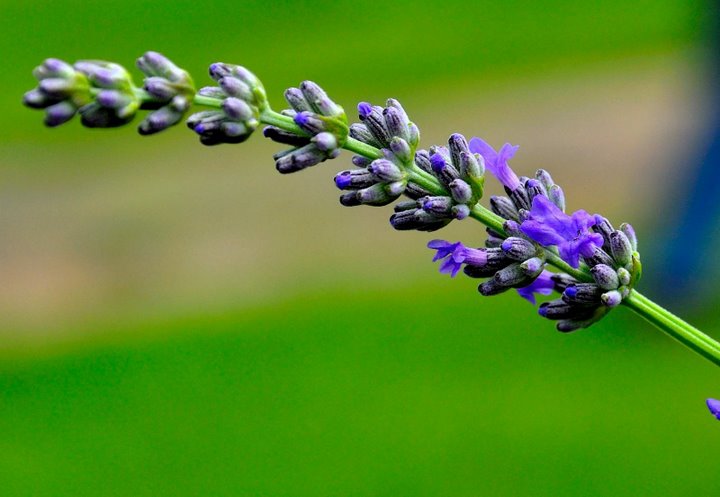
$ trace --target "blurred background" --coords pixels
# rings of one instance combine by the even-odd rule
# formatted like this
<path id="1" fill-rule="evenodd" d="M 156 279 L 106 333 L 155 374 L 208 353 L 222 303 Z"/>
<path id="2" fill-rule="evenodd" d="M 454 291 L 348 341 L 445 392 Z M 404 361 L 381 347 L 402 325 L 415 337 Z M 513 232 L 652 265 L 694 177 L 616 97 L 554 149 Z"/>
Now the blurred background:
<path id="1" fill-rule="evenodd" d="M 21 95 L 35 85 L 30 71 L 45 58 L 113 60 L 134 70 L 134 60 L 146 50 L 158 50 L 192 73 L 199 87 L 210 83 L 206 67 L 215 60 L 243 64 L 260 76 L 275 107 L 282 108 L 282 90 L 307 78 L 318 82 L 353 115 L 356 102 L 398 98 L 421 129 L 423 146 L 444 142 L 451 132 L 522 145 L 512 167 L 525 175 L 546 167 L 565 189 L 570 208 L 603 213 L 615 223 L 632 222 L 639 234 L 646 278 L 639 288 L 717 338 L 720 334 L 717 286 L 717 149 L 716 4 L 683 0 L 576 2 L 349 1 L 273 2 L 108 1 L 93 3 L 58 0 L 36 3 L 0 1 L 0 45 L 4 58 L 0 163 L 0 494 L 7 496 L 477 496 L 535 496 L 710 495 L 720 489 L 716 460 L 720 426 L 703 407 L 706 396 L 720 396 L 719 371 L 622 308 L 588 330 L 563 336 L 514 293 L 481 300 L 474 280 L 439 275 L 425 243 L 438 235 L 393 232 L 387 221 L 391 209 L 341 208 L 331 177 L 349 164 L 350 155 L 289 177 L 276 174 L 271 156 L 278 148 L 257 134 L 244 144 L 206 148 L 182 125 L 153 137 L 138 136 L 133 125 L 114 130 L 87 130 L 76 122 L 46 130 L 40 113 L 21 107 Z M 477 223 L 455 222 L 438 236 L 480 245 L 485 234 Z"/>

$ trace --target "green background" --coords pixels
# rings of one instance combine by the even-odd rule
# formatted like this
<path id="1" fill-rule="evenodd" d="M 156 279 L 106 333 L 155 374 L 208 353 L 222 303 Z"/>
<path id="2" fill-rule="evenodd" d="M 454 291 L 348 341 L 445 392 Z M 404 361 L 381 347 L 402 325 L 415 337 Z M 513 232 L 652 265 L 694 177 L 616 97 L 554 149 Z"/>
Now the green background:
<path id="1" fill-rule="evenodd" d="M 574 207 L 603 212 L 614 221 L 632 220 L 645 247 L 653 247 L 659 199 L 680 176 L 680 161 L 702 136 L 709 5 L 684 1 L 622 2 L 270 2 L 108 1 L 94 4 L 65 0 L 37 4 L 0 2 L 0 46 L 4 54 L 0 157 L 0 496 L 236 496 L 712 495 L 720 489 L 716 459 L 720 427 L 703 406 L 706 397 L 720 395 L 717 371 L 622 308 L 588 330 L 562 336 L 514 294 L 481 300 L 472 280 L 438 275 L 423 244 L 437 236 L 480 244 L 484 232 L 472 222 L 455 223 L 440 235 L 393 232 L 388 226 L 389 209 L 340 208 L 330 177 L 348 164 L 347 157 L 286 178 L 275 173 L 270 155 L 278 148 L 256 136 L 244 145 L 204 149 L 182 125 L 155 137 L 138 137 L 132 126 L 116 130 L 85 130 L 75 121 L 57 129 L 44 129 L 40 114 L 20 106 L 21 94 L 34 85 L 30 70 L 46 57 L 108 59 L 130 66 L 148 48 L 163 52 L 207 85 L 206 65 L 217 60 L 243 64 L 260 75 L 276 108 L 284 88 L 311 77 L 351 112 L 357 101 L 398 97 L 423 131 L 423 144 L 441 143 L 452 131 L 523 145 L 512 165 L 525 174 L 540 166 L 550 168 Z M 673 308 L 712 335 L 718 336 L 716 296 Z M 656 271 L 650 250 L 645 271 Z"/>

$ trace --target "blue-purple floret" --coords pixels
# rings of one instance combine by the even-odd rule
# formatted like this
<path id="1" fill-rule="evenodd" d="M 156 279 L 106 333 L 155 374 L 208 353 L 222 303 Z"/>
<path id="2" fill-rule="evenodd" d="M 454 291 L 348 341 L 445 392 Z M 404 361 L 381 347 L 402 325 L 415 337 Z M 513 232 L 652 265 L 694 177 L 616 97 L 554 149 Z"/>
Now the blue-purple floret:
<path id="1" fill-rule="evenodd" d="M 469 142 L 470 152 L 480 154 L 483 158 L 485 163 L 485 167 L 507 188 L 512 191 L 522 186 L 517 176 L 508 165 L 508 161 L 514 156 L 519 147 L 506 143 L 497 151 L 485 141 L 478 137 L 474 137 Z"/>
<path id="2" fill-rule="evenodd" d="M 552 273 L 546 270 L 544 270 L 537 279 L 533 281 L 530 285 L 517 289 L 518 294 L 523 298 L 527 300 L 534 305 L 536 304 L 536 299 L 535 294 L 545 295 L 549 295 L 555 290 L 555 283 L 552 279 Z"/>
<path id="3" fill-rule="evenodd" d="M 709 397 L 706 401 L 707 406 L 712 415 L 716 417 L 719 421 L 720 419 L 720 400 L 714 399 Z"/>
<path id="4" fill-rule="evenodd" d="M 537 195 L 533 200 L 529 218 L 521 224 L 521 231 L 544 247 L 557 246 L 562 259 L 576 269 L 579 265 L 580 256 L 591 257 L 596 249 L 603 246 L 603 238 L 600 234 L 592 232 L 588 229 L 596 224 L 596 219 L 585 211 L 580 209 L 569 216 L 563 212 L 544 195 Z"/>
<path id="5" fill-rule="evenodd" d="M 437 251 L 433 258 L 433 262 L 443 260 L 439 268 L 440 272 L 444 274 L 449 274 L 454 278 L 465 263 L 483 265 L 486 259 L 485 254 L 482 250 L 465 247 L 461 242 L 451 243 L 444 240 L 432 240 L 427 247 Z"/>

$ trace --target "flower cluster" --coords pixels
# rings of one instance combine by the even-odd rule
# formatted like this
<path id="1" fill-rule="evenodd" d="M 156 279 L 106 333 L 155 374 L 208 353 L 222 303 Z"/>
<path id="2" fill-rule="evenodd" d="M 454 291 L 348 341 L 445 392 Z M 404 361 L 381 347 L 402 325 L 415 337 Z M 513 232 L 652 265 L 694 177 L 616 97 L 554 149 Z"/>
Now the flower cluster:
<path id="1" fill-rule="evenodd" d="M 58 59 L 47 59 L 33 71 L 39 83 L 38 87 L 24 94 L 24 104 L 32 108 L 46 109 L 45 125 L 55 127 L 68 121 L 79 112 L 83 126 L 94 128 L 105 128 L 121 126 L 130 122 L 140 109 L 153 110 L 138 126 L 139 134 L 152 134 L 165 129 L 179 122 L 191 106 L 195 91 L 190 75 L 157 52 L 147 52 L 137 60 L 138 67 L 146 76 L 142 89 L 135 86 L 128 71 L 116 63 L 92 60 L 81 60 L 72 65 Z"/>
<path id="2" fill-rule="evenodd" d="M 32 72 L 38 80 L 38 86 L 24 95 L 24 103 L 31 108 L 46 110 L 45 125 L 52 127 L 60 125 L 70 120 L 76 113 L 80 113 L 82 125 L 89 127 L 116 127 L 127 123 L 133 118 L 140 105 L 129 74 L 122 66 L 109 62 L 85 60 L 76 62 L 74 66 L 58 59 L 47 59 Z"/>
<path id="3" fill-rule="evenodd" d="M 219 85 L 201 88 L 198 92 L 199 95 L 213 99 L 220 102 L 220 109 L 200 112 L 191 115 L 187 121 L 187 126 L 200 136 L 200 142 L 205 145 L 216 145 L 224 143 L 235 144 L 246 141 L 259 125 L 259 114 L 267 107 L 267 99 L 264 88 L 258 78 L 248 70 L 241 66 L 222 63 L 213 63 L 209 69 L 210 75 Z"/>
<path id="4" fill-rule="evenodd" d="M 276 126 L 267 126 L 263 131 L 265 136 L 277 142 L 292 146 L 292 148 L 274 155 L 277 170 L 284 174 L 298 171 L 338 156 L 348 136 L 347 118 L 342 107 L 333 102 L 318 85 L 310 81 L 303 81 L 299 88 L 291 87 L 285 91 L 285 98 L 291 108 L 281 112 L 291 118 L 304 134 L 299 134 L 285 131 Z"/>
<path id="5" fill-rule="evenodd" d="M 428 246 L 437 252 L 434 260 L 443 260 L 441 271 L 455 275 L 464 265 L 464 272 L 471 277 L 486 277 L 491 278 L 479 286 L 480 294 L 492 295 L 503 292 L 510 288 L 517 288 L 521 296 L 535 304 L 535 293 L 547 295 L 556 290 L 562 297 L 540 305 L 539 315 L 558 322 L 557 329 L 566 332 L 589 326 L 626 298 L 640 274 L 640 266 L 635 233 L 630 225 L 624 224 L 616 231 L 606 219 L 599 215 L 592 216 L 581 209 L 568 216 L 565 212 L 565 201 L 562 189 L 555 184 L 547 171 L 538 170 L 534 178 L 518 177 L 507 163 L 518 149 L 506 143 L 498 152 L 480 138 L 470 140 L 470 149 L 482 156 L 488 169 L 504 186 L 507 196 L 493 196 L 490 200 L 491 210 L 504 220 L 502 232 L 488 228 L 488 237 L 485 248 L 473 249 L 440 240 L 433 240 Z M 547 257 L 556 255 L 571 268 L 579 268 L 582 260 L 583 267 L 588 269 L 592 279 L 584 282 L 564 272 L 552 273 L 546 269 Z"/>
<path id="6" fill-rule="evenodd" d="M 187 71 L 179 68 L 167 58 L 156 52 L 149 51 L 137 60 L 137 66 L 146 76 L 143 87 L 149 97 L 142 105 L 142 109 L 154 109 L 140 124 L 138 129 L 141 134 L 146 135 L 153 134 L 166 129 L 178 123 L 190 108 L 195 94 L 195 89 L 192 79 Z"/>

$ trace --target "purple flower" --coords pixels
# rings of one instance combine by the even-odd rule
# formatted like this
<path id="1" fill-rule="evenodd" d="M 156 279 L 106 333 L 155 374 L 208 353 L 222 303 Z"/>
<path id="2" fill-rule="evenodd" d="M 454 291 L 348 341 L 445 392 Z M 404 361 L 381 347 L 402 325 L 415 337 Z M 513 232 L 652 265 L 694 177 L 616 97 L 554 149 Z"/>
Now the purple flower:
<path id="1" fill-rule="evenodd" d="M 720 400 L 714 399 L 709 397 L 706 401 L 707 406 L 713 416 L 715 416 L 719 421 L 720 419 Z"/>
<path id="2" fill-rule="evenodd" d="M 535 293 L 543 295 L 549 295 L 553 292 L 555 285 L 552 279 L 552 274 L 550 271 L 544 270 L 537 279 L 534 280 L 531 284 L 521 288 L 516 289 L 519 295 L 527 300 L 535 306 L 536 302 Z"/>
<path id="3" fill-rule="evenodd" d="M 437 251 L 432 261 L 444 260 L 439 267 L 440 273 L 449 274 L 454 278 L 464 263 L 480 266 L 484 265 L 487 261 L 487 255 L 484 250 L 465 247 L 461 242 L 452 243 L 442 240 L 433 240 L 428 243 L 427 247 Z"/>
<path id="4" fill-rule="evenodd" d="M 508 165 L 508 160 L 514 156 L 519 147 L 506 143 L 502 147 L 498 152 L 485 141 L 477 137 L 473 137 L 469 143 L 469 148 L 471 152 L 479 154 L 483 157 L 486 168 L 506 187 L 512 191 L 521 186 L 517 176 Z"/>
<path id="5" fill-rule="evenodd" d="M 536 195 L 533 200 L 529 218 L 521 224 L 521 230 L 532 239 L 544 246 L 557 246 L 561 258 L 575 268 L 579 265 L 580 256 L 588 257 L 592 256 L 596 247 L 601 247 L 603 243 L 602 235 L 588 231 L 590 227 L 596 224 L 595 218 L 583 210 L 576 211 L 570 216 L 563 212 L 544 195 Z"/>

